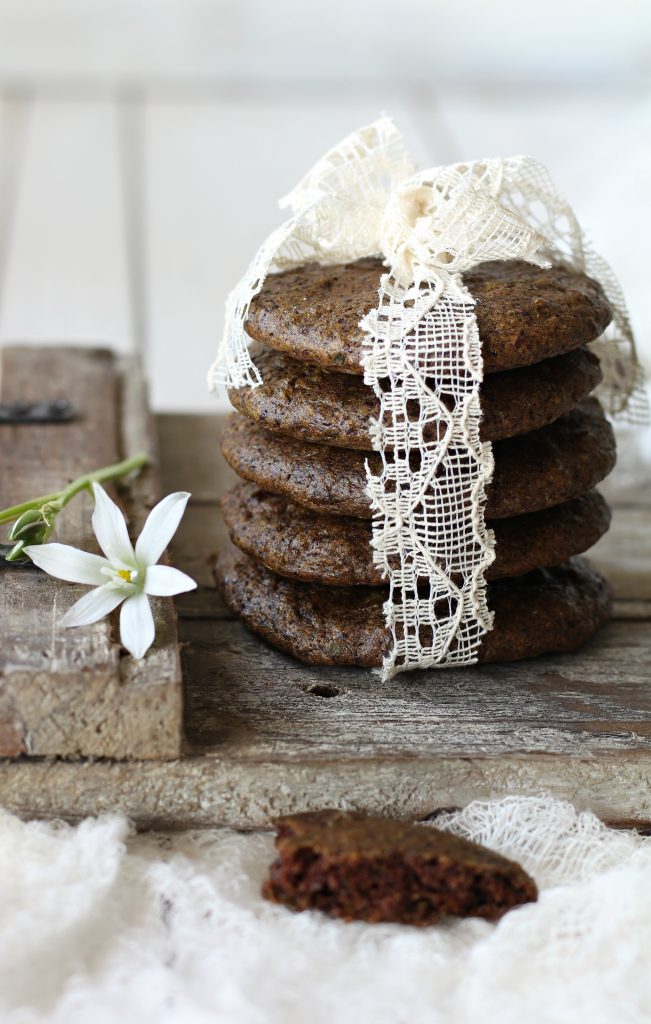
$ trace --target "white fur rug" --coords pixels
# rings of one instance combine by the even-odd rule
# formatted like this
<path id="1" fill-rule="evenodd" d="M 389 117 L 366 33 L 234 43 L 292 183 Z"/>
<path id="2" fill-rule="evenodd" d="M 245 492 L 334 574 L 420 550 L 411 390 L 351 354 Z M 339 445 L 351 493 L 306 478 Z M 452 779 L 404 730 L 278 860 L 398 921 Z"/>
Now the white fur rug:
<path id="1" fill-rule="evenodd" d="M 51 1021 L 63 1024 L 178 1024 L 439 1024 L 533 1024 L 537 1022 L 606 1024 L 651 1021 L 651 839 L 607 829 L 589 814 L 577 814 L 570 805 L 549 799 L 512 798 L 476 804 L 436 822 L 520 860 L 542 888 L 539 902 L 509 913 L 497 926 L 479 921 L 450 921 L 430 929 L 338 923 L 317 914 L 295 914 L 261 900 L 258 889 L 273 854 L 272 836 L 215 831 L 170 836 L 134 835 L 123 818 L 105 817 L 75 826 L 23 822 L 0 811 L 0 1020 L 5 1024 Z"/>

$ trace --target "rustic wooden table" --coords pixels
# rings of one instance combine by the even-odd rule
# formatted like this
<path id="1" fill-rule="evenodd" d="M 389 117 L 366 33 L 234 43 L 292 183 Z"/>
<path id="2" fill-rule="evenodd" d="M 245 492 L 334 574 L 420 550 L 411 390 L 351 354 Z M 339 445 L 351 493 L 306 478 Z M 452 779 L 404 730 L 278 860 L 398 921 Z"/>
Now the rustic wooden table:
<path id="1" fill-rule="evenodd" d="M 68 663 L 37 650 L 34 673 L 44 705 L 32 734 L 49 738 L 38 750 L 30 738 L 19 757 L 0 759 L 0 804 L 23 815 L 75 818 L 108 810 L 124 811 L 142 826 L 170 827 L 221 825 L 249 828 L 266 826 L 273 815 L 318 806 L 359 807 L 418 819 L 440 808 L 507 793 L 554 793 L 611 820 L 649 822 L 651 812 L 651 499 L 639 466 L 627 451 L 607 489 L 615 511 L 612 531 L 591 553 L 613 582 L 617 596 L 614 621 L 580 652 L 509 664 L 403 675 L 385 686 L 367 670 L 310 668 L 266 646 L 227 613 L 212 582 L 211 558 L 225 538 L 217 501 L 231 477 L 218 451 L 222 417 L 159 416 L 162 492 L 187 488 L 194 495 L 171 552 L 173 561 L 199 581 L 199 589 L 176 600 L 183 681 L 183 735 L 176 710 L 174 661 L 160 657 L 175 641 L 169 621 L 152 655 L 153 675 L 140 681 L 122 670 L 98 677 L 92 699 L 84 697 L 80 656 L 98 645 L 66 647 Z M 28 684 L 11 674 L 17 668 L 10 648 L 21 625 L 41 640 L 33 609 L 16 616 L 16 579 L 5 571 L 1 695 L 21 695 Z M 89 708 L 98 703 L 103 686 L 112 697 L 110 728 L 100 729 Z M 56 747 L 43 722 L 54 719 L 60 740 L 67 727 L 78 748 Z M 124 665 L 109 634 L 100 637 L 111 666 Z M 50 608 L 41 631 L 57 637 Z M 106 743 L 115 728 L 116 750 Z M 158 729 L 166 739 L 158 748 Z"/>

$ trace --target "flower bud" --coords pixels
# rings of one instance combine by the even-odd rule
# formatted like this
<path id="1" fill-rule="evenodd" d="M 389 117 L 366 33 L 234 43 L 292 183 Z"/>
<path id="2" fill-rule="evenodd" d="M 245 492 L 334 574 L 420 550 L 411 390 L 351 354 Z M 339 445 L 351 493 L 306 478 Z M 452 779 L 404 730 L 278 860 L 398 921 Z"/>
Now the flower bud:
<path id="1" fill-rule="evenodd" d="M 24 548 L 30 545 L 39 545 L 45 543 L 51 534 L 54 526 L 55 510 L 52 506 L 46 505 L 38 509 L 30 509 L 25 512 L 14 522 L 8 535 L 9 541 L 17 541 L 14 546 L 4 558 L 9 562 L 19 562 L 28 560 L 29 556 L 24 553 Z"/>
<path id="2" fill-rule="evenodd" d="M 14 540 L 18 539 L 38 526 L 44 524 L 44 518 L 41 509 L 29 509 L 23 513 L 13 524 L 8 535 L 9 540 Z"/>

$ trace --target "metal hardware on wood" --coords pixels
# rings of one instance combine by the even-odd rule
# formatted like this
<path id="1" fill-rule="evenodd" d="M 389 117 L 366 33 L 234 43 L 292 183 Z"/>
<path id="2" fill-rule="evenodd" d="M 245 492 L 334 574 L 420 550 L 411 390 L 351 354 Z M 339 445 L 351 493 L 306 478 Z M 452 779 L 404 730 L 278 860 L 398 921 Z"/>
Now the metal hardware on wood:
<path id="1" fill-rule="evenodd" d="M 31 425 L 49 423 L 58 423 L 70 421 L 74 416 L 74 410 L 68 399 L 60 398 L 55 400 L 47 401 L 28 402 L 20 401 L 0 403 L 0 424 L 26 424 Z"/>

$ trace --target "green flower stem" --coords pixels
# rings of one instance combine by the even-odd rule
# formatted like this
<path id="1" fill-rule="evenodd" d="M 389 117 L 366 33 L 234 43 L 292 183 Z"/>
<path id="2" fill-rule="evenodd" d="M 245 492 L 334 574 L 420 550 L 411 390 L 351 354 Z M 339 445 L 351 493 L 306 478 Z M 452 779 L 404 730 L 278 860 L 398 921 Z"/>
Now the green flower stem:
<path id="1" fill-rule="evenodd" d="M 144 453 L 139 453 L 128 459 L 83 475 L 77 478 L 60 491 L 34 498 L 23 503 L 0 511 L 0 525 L 12 522 L 28 510 L 38 509 L 47 504 L 56 503 L 59 509 L 64 508 L 72 498 L 81 491 L 90 487 L 95 482 L 100 483 L 124 476 L 147 465 L 150 460 L 148 454 Z"/>

